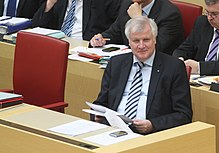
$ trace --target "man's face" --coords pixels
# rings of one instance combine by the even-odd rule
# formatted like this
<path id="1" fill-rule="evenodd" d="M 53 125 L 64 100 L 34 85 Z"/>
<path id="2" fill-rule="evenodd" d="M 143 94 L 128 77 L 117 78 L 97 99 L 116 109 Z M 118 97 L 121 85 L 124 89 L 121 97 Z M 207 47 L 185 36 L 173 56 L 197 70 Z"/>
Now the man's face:
<path id="1" fill-rule="evenodd" d="M 208 20 L 211 25 L 217 29 L 219 29 L 219 3 L 217 3 L 213 5 L 206 5 L 206 13 Z"/>
<path id="2" fill-rule="evenodd" d="M 129 44 L 131 48 L 133 53 L 137 58 L 139 61 L 143 62 L 150 57 L 153 53 L 155 49 L 156 39 L 153 35 L 151 31 L 151 27 L 148 25 L 146 25 L 145 30 L 144 28 L 143 32 L 130 32 L 129 39 Z"/>

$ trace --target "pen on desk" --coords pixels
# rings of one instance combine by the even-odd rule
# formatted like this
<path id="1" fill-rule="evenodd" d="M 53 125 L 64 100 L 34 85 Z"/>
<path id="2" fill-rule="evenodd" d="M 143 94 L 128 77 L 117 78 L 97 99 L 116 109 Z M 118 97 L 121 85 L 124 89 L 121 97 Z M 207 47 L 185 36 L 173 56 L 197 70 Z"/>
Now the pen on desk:
<path id="1" fill-rule="evenodd" d="M 198 80 L 198 79 L 206 77 L 205 75 L 203 76 L 201 76 L 193 77 L 192 80 Z"/>
<path id="2" fill-rule="evenodd" d="M 110 41 L 110 38 L 103 38 L 103 40 L 108 41 Z M 97 40 L 99 40 L 99 38 L 94 39 Z"/>

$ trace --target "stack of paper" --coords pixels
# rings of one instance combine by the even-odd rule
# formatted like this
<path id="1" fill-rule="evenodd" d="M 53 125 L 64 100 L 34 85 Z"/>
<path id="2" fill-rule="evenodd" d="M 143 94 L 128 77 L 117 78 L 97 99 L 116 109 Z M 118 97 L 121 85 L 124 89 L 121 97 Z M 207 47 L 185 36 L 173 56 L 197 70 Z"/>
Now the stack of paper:
<path id="1" fill-rule="evenodd" d="M 54 127 L 53 127 L 47 130 L 54 132 L 67 135 L 72 136 L 76 136 L 82 134 L 89 133 L 87 132 L 95 131 L 100 129 L 107 128 L 107 126 L 102 124 L 97 123 L 85 120 L 76 120 L 78 121 L 74 121 L 69 123 L 64 124 Z"/>
<path id="2" fill-rule="evenodd" d="M 0 92 L 0 108 L 3 108 L 16 105 L 19 104 L 21 104 L 23 102 L 23 98 L 22 95 L 10 93 L 2 92 Z"/>
<path id="3" fill-rule="evenodd" d="M 93 56 L 97 56 L 101 57 L 97 59 L 99 59 L 100 68 L 105 68 L 107 64 L 111 57 L 116 55 L 123 54 L 131 52 L 131 49 L 124 45 L 109 44 L 107 45 L 102 46 L 104 47 L 89 48 L 81 46 L 76 47 L 72 49 L 70 49 L 69 54 L 71 54 L 68 58 L 72 60 L 88 61 L 92 61 L 94 59 L 81 57 L 78 55 L 81 53 L 92 54 Z M 108 48 L 110 47 L 116 47 L 120 48 L 119 50 L 108 52 L 103 51 L 103 49 Z"/>
<path id="4" fill-rule="evenodd" d="M 60 39 L 65 37 L 65 35 L 62 31 L 58 30 L 49 29 L 45 28 L 35 27 L 37 28 L 22 30 L 23 31 L 33 33 L 44 35 L 50 36 L 56 38 Z M 12 33 L 12 38 L 16 38 L 17 37 L 17 33 L 13 34 Z"/>
<path id="5" fill-rule="evenodd" d="M 9 17 L 4 16 L 0 18 L 0 34 L 8 34 L 16 32 L 20 30 L 28 28 L 32 26 L 32 21 L 29 19 L 25 18 Z"/>

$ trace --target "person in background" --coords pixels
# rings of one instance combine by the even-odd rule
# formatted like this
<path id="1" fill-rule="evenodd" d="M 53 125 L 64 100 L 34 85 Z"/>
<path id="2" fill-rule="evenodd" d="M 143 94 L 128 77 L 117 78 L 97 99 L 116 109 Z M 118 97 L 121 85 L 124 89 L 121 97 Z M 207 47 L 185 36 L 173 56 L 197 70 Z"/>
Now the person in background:
<path id="1" fill-rule="evenodd" d="M 174 51 L 173 56 L 175 56 L 183 60 L 185 64 L 192 67 L 192 73 L 203 75 L 219 75 L 219 64 L 218 59 L 219 47 L 218 49 L 219 39 L 219 0 L 205 0 L 205 15 L 198 17 L 195 23 L 192 31 L 186 40 Z"/>
<path id="2" fill-rule="evenodd" d="M 101 89 L 97 99 L 93 102 L 96 104 L 102 105 L 111 109 L 134 120 L 131 127 L 132 131 L 142 134 L 146 134 L 163 130 L 192 122 L 192 111 L 190 91 L 189 83 L 184 63 L 182 61 L 161 52 L 155 48 L 157 32 L 157 26 L 153 19 L 150 19 L 145 16 L 130 18 L 125 27 L 125 32 L 132 52 L 112 57 L 105 70 L 102 80 Z M 102 123 L 106 123 L 105 117 L 95 116 L 94 121 Z"/>
<path id="3" fill-rule="evenodd" d="M 98 46 L 102 46 L 107 43 L 128 45 L 128 41 L 124 33 L 125 29 L 125 25 L 127 21 L 131 18 L 138 16 L 147 16 L 155 21 L 158 26 L 158 35 L 157 40 L 156 49 L 162 52 L 172 55 L 173 50 L 179 46 L 184 40 L 182 18 L 180 13 L 177 7 L 167 0 L 124 0 L 121 6 L 121 10 L 117 19 L 112 25 L 111 27 L 102 33 L 97 34 L 93 36 L 93 37 L 90 41 L 90 45 L 94 47 Z M 110 41 L 106 42 L 104 38 L 110 38 Z"/>
<path id="4" fill-rule="evenodd" d="M 43 2 L 44 0 L 0 0 L 0 16 L 4 16 L 19 17 L 27 18 L 32 19 L 35 13 Z"/>
<path id="5" fill-rule="evenodd" d="M 119 11 L 120 5 L 120 0 L 47 0 L 35 15 L 33 19 L 33 25 L 34 27 L 38 26 L 53 29 L 57 29 L 62 31 L 68 36 L 74 38 L 86 40 L 90 40 L 93 35 L 97 33 L 101 32 L 107 29 L 114 22 L 117 17 Z"/>

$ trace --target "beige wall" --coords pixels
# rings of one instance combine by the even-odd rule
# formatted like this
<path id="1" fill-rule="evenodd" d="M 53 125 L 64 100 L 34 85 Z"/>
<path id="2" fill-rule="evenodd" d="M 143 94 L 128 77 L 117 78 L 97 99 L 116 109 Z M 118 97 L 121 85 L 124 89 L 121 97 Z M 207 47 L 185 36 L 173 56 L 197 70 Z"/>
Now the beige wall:
<path id="1" fill-rule="evenodd" d="M 204 0 L 178 0 L 180 1 L 189 2 L 187 3 L 192 3 L 203 6 L 203 9 L 205 5 Z"/>

